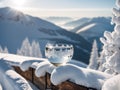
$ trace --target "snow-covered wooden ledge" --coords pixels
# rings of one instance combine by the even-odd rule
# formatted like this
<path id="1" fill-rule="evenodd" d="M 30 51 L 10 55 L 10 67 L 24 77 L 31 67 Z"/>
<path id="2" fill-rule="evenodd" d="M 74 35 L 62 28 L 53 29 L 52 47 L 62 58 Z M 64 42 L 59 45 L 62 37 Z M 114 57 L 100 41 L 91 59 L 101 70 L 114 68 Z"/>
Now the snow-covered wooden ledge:
<path id="1" fill-rule="evenodd" d="M 47 61 L 49 60 L 41 58 L 25 57 L 16 55 L 8 54 L 0 54 L 0 58 L 1 58 L 8 63 L 13 67 L 14 67 L 15 71 L 17 72 L 27 80 L 31 81 L 31 82 L 37 86 L 42 90 L 44 90 L 45 86 L 45 77 L 46 73 L 49 73 L 49 76 L 47 80 L 49 86 L 52 82 L 52 89 L 55 90 L 86 90 L 90 89 L 95 90 L 99 90 L 103 87 L 102 86 L 106 79 L 110 78 L 112 76 L 108 74 L 106 74 L 101 72 L 88 69 L 82 68 L 81 69 L 80 64 L 70 63 L 70 62 L 65 65 L 57 67 L 56 67 L 49 62 Z"/>
<path id="2" fill-rule="evenodd" d="M 31 68 L 30 68 L 26 71 L 22 71 L 19 67 L 15 66 L 13 66 L 16 72 L 17 72 L 21 75 L 26 79 L 30 81 L 35 85 L 41 90 L 45 90 L 46 86 L 45 84 L 46 84 L 45 82 L 46 78 L 45 80 L 46 77 L 44 76 L 40 77 L 36 77 L 35 73 L 35 69 Z M 57 85 L 53 85 L 51 82 L 50 78 L 50 74 L 47 74 L 47 84 L 48 83 L 47 87 L 52 89 L 53 90 L 90 90 L 88 89 L 93 90 L 98 90 L 96 89 L 91 87 L 87 87 L 82 85 L 79 85 L 68 80 L 65 81 Z"/>

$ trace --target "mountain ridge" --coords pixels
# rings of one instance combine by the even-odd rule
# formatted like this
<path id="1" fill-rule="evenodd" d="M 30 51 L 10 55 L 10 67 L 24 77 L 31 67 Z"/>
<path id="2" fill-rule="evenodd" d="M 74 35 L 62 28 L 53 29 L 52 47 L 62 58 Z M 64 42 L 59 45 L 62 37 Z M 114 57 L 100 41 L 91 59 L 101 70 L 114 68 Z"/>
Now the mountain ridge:
<path id="1" fill-rule="evenodd" d="M 14 12 L 13 10 L 13 14 L 9 14 L 12 12 L 7 12 L 13 9 L 9 8 L 0 8 L 0 40 L 0 44 L 3 48 L 3 46 L 7 46 L 10 53 L 16 53 L 17 48 L 20 48 L 21 45 L 23 40 L 27 37 L 28 37 L 31 43 L 33 39 L 34 40 L 39 41 L 39 43 L 41 47 L 42 52 L 44 55 L 44 51 L 46 43 L 50 42 L 61 43 L 66 43 L 74 45 L 74 52 L 75 50 L 74 56 L 73 58 L 84 62 L 87 63 L 88 63 L 89 56 L 90 52 L 91 44 L 88 42 L 83 38 L 81 36 L 71 32 L 68 32 L 68 31 L 57 26 L 49 22 L 44 20 L 37 17 L 29 16 L 31 15 L 26 15 L 23 13 L 19 15 L 19 13 L 13 16 Z M 6 12 L 4 12 L 4 9 L 6 9 Z M 5 14 L 4 15 L 4 16 L 1 15 Z"/>

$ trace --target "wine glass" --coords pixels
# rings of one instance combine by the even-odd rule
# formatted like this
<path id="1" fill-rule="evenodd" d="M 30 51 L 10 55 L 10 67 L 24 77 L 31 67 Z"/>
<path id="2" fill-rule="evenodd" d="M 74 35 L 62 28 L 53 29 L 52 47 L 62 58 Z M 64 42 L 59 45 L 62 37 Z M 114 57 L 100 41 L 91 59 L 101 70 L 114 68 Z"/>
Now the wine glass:
<path id="1" fill-rule="evenodd" d="M 57 66 L 64 64 L 72 59 L 74 50 L 73 49 L 73 45 L 67 44 L 55 44 L 47 43 L 45 49 L 45 55 L 51 63 Z"/>

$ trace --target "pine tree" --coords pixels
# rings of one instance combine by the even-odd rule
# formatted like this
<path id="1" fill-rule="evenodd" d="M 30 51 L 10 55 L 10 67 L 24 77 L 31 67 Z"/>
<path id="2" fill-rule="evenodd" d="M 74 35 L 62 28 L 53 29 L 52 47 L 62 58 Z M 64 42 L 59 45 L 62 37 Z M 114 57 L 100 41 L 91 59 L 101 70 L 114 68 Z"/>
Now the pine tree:
<path id="1" fill-rule="evenodd" d="M 2 54 L 3 50 L 2 47 L 0 45 L 0 51 Z"/>
<path id="2" fill-rule="evenodd" d="M 0 53 L 9 53 L 8 49 L 7 48 L 6 46 L 3 50 L 1 46 L 0 45 Z"/>
<path id="3" fill-rule="evenodd" d="M 6 46 L 3 51 L 3 53 L 9 53 L 8 49 L 7 48 Z"/>
<path id="4" fill-rule="evenodd" d="M 42 55 L 40 49 L 39 43 L 35 41 L 34 42 L 33 40 L 31 45 L 30 42 L 28 38 L 27 38 L 24 40 L 23 41 L 20 49 L 17 49 L 17 54 L 20 55 L 27 56 L 38 57 L 42 57 Z"/>
<path id="5" fill-rule="evenodd" d="M 92 50 L 89 64 L 87 68 L 94 69 L 96 70 L 98 67 L 98 51 L 97 44 L 96 40 L 94 40 Z"/>
<path id="6" fill-rule="evenodd" d="M 117 7 L 118 5 L 118 10 L 117 8 L 113 8 L 113 14 L 114 14 L 112 19 L 112 23 L 116 24 L 115 25 L 114 31 L 112 33 L 107 31 L 104 32 L 104 37 L 106 38 L 102 38 L 100 39 L 101 41 L 104 45 L 103 44 L 103 49 L 105 53 L 106 58 L 105 59 L 106 62 L 104 64 L 106 69 L 105 72 L 108 73 L 113 74 L 120 73 L 120 0 L 117 0 L 116 3 Z"/>
<path id="7" fill-rule="evenodd" d="M 18 50 L 19 52 L 19 54 L 26 56 L 31 56 L 31 46 L 29 41 L 28 38 L 25 38 L 25 41 L 24 39 L 20 50 Z M 20 52 L 21 52 L 21 53 L 20 54 Z"/>
<path id="8" fill-rule="evenodd" d="M 32 56 L 35 57 L 42 57 L 40 50 L 40 47 L 38 42 L 33 41 L 32 44 Z"/>

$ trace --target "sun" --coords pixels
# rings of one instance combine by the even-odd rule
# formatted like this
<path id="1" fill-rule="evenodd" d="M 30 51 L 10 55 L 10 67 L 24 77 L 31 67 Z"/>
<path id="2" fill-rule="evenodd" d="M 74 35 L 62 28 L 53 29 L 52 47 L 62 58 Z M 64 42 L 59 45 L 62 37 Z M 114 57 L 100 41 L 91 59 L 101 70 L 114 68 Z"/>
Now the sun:
<path id="1" fill-rule="evenodd" d="M 23 6 L 25 4 L 26 0 L 12 0 L 13 3 L 17 6 Z"/>
<path id="2" fill-rule="evenodd" d="M 26 0 L 11 0 L 13 5 L 12 7 L 18 10 L 22 10 L 26 3 Z"/>

